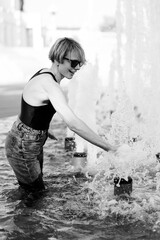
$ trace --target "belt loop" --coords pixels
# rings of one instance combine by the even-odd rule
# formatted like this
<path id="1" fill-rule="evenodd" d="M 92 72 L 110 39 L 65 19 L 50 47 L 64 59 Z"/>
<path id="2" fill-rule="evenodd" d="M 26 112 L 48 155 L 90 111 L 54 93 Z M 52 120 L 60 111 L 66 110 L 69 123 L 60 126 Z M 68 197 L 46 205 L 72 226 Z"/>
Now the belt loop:
<path id="1" fill-rule="evenodd" d="M 21 130 L 21 123 L 18 123 L 17 125 L 17 129 L 20 130 Z"/>
<path id="2" fill-rule="evenodd" d="M 36 139 L 38 142 L 41 136 L 40 135 L 40 134 L 38 134 L 36 135 Z"/>

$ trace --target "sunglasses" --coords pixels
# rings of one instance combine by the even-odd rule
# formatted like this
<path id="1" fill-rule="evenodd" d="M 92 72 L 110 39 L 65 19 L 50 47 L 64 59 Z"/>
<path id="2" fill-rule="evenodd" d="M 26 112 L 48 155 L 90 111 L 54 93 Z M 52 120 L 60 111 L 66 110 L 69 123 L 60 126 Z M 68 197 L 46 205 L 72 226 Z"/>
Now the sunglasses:
<path id="1" fill-rule="evenodd" d="M 72 60 L 65 57 L 63 58 L 69 61 L 72 68 L 75 68 L 79 63 L 79 65 L 81 68 L 83 64 L 79 61 L 77 60 Z"/>

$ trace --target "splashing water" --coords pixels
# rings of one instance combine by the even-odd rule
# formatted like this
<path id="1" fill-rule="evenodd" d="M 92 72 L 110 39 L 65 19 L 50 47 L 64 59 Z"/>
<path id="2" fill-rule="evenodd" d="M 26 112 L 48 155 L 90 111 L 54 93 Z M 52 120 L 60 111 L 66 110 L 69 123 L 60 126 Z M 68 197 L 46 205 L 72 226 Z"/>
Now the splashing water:
<path id="1" fill-rule="evenodd" d="M 113 84 L 117 92 L 117 103 L 115 111 L 111 116 L 111 128 L 104 132 L 104 138 L 113 144 L 120 144 L 121 147 L 118 155 L 104 152 L 97 152 L 96 167 L 97 172 L 91 181 L 87 183 L 84 189 L 88 189 L 88 198 L 94 206 L 94 210 L 98 213 L 101 218 L 106 218 L 109 216 L 115 216 L 125 223 L 130 222 L 142 221 L 150 228 L 155 231 L 160 231 L 160 195 L 159 191 L 160 185 L 160 164 L 157 159 L 156 154 L 160 152 L 160 143 L 159 139 L 160 133 L 159 102 L 160 90 L 159 83 L 160 71 L 158 66 L 160 62 L 159 55 L 159 45 L 160 35 L 158 31 L 160 22 L 160 15 L 159 13 L 160 5 L 159 1 L 141 0 L 143 1 L 135 0 L 131 1 L 125 0 L 121 0 L 117 2 L 117 50 L 114 69 L 116 77 Z M 124 198 L 114 196 L 114 179 L 115 175 L 125 179 L 130 175 L 133 180 L 133 191 L 130 196 L 123 196 Z M 141 116 L 135 111 L 138 106 Z"/>
<path id="2" fill-rule="evenodd" d="M 117 51 L 115 55 L 114 64 L 112 71 L 113 82 L 111 90 L 116 91 L 117 96 L 115 110 L 111 115 L 110 124 L 111 126 L 101 131 L 103 137 L 112 144 L 119 144 L 121 147 L 118 154 L 116 155 L 98 150 L 91 146 L 87 147 L 89 164 L 84 170 L 85 173 L 93 174 L 93 176 L 86 181 L 82 190 L 82 194 L 93 207 L 93 212 L 97 214 L 102 220 L 110 217 L 119 221 L 124 224 L 141 221 L 154 231 L 160 232 L 160 164 L 157 159 L 156 154 L 160 152 L 160 143 L 159 139 L 160 133 L 159 102 L 160 91 L 159 84 L 160 71 L 157 67 L 160 62 L 159 57 L 159 43 L 160 37 L 158 33 L 160 16 L 159 12 L 160 4 L 158 0 L 153 1 L 147 0 L 135 0 L 131 1 L 125 0 L 119 0 L 117 4 Z M 116 176 L 126 179 L 130 176 L 133 180 L 133 191 L 130 196 L 114 196 L 114 179 Z M 100 119 L 102 117 L 96 116 L 100 121 L 103 121 L 102 128 L 106 119 Z M 95 108 L 93 108 L 93 120 L 95 116 Z M 141 116 L 136 112 L 137 107 L 140 112 Z M 115 92 L 111 92 L 110 96 L 114 96 Z M 80 148 L 83 149 L 83 144 L 79 144 Z"/>
<path id="3" fill-rule="evenodd" d="M 157 151 L 157 145 L 156 138 L 152 138 L 152 135 L 148 135 L 148 126 L 145 121 L 139 122 L 136 117 L 133 107 L 127 95 L 123 94 L 119 100 L 116 110 L 112 115 L 112 126 L 106 137 L 111 143 L 117 143 L 121 145 L 117 155 L 107 152 L 98 152 L 96 164 L 96 173 L 92 181 L 86 182 L 84 189 L 88 189 L 88 199 L 93 205 L 100 218 L 104 219 L 110 216 L 115 217 L 119 217 L 124 225 L 127 221 L 132 222 L 140 221 L 152 226 L 152 230 L 159 231 L 160 213 L 160 195 L 159 191 L 160 183 L 160 164 L 157 159 L 156 155 Z M 129 175 L 133 180 L 133 191 L 130 196 L 126 194 L 122 196 L 114 196 L 114 178 L 117 176 L 127 180 Z"/>

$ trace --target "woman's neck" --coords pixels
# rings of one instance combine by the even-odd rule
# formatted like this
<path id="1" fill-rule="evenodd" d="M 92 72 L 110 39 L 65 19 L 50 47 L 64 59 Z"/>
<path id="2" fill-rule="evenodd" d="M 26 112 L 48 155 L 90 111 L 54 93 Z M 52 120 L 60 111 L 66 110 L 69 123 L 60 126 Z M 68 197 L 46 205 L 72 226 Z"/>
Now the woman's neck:
<path id="1" fill-rule="evenodd" d="M 63 78 L 64 78 L 59 71 L 59 67 L 56 63 L 52 63 L 51 67 L 49 69 L 53 74 L 55 77 L 58 83 L 60 83 Z"/>

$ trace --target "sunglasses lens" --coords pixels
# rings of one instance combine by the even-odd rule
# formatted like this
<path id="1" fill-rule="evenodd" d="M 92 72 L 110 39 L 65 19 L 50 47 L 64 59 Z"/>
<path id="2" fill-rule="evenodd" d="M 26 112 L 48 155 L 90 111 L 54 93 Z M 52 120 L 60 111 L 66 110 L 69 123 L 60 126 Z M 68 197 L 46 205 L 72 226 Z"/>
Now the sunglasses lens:
<path id="1" fill-rule="evenodd" d="M 72 68 L 75 68 L 79 63 L 80 68 L 83 64 L 79 61 L 77 60 L 72 60 L 68 58 L 63 58 L 69 61 Z"/>
<path id="2" fill-rule="evenodd" d="M 71 60 L 71 67 L 74 68 L 79 64 L 80 64 L 80 62 L 76 60 Z"/>

